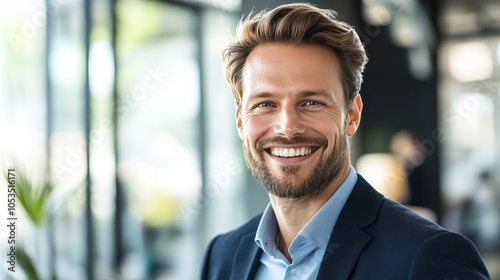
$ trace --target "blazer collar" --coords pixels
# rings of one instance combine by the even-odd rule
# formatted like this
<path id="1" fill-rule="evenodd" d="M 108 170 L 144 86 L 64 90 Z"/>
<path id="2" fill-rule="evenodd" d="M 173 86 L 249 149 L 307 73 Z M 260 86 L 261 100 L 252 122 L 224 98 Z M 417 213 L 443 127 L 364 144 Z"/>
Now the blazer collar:
<path id="1" fill-rule="evenodd" d="M 234 261 L 233 265 L 230 279 L 254 279 L 255 275 L 260 264 L 260 258 L 262 251 L 257 245 L 254 240 L 255 236 L 255 231 L 242 237 L 238 248 L 234 257 Z"/>
<path id="2" fill-rule="evenodd" d="M 361 253 L 372 237 L 361 229 L 373 223 L 378 214 L 378 210 L 383 200 L 383 196 L 377 192 L 358 174 L 358 180 L 349 197 L 338 219 L 331 236 L 318 275 L 317 279 L 348 279 L 351 272 Z"/>

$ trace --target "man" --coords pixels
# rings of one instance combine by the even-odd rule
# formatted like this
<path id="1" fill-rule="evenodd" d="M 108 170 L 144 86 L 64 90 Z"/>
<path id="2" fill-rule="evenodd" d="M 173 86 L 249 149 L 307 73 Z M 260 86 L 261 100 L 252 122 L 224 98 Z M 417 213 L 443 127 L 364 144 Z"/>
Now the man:
<path id="1" fill-rule="evenodd" d="M 202 270 L 201 279 L 450 279 L 489 279 L 488 273 L 474 245 L 463 236 L 449 232 L 437 225 L 414 214 L 402 206 L 385 198 L 374 190 L 361 176 L 357 175 L 350 162 L 348 138 L 354 135 L 359 125 L 363 104 L 359 94 L 364 66 L 367 60 L 363 46 L 353 28 L 335 19 L 333 13 L 307 4 L 289 4 L 249 17 L 240 23 L 236 39 L 223 53 L 227 76 L 236 101 L 236 121 L 248 167 L 268 192 L 271 202 L 263 213 L 235 231 L 216 237 L 207 248 Z"/>

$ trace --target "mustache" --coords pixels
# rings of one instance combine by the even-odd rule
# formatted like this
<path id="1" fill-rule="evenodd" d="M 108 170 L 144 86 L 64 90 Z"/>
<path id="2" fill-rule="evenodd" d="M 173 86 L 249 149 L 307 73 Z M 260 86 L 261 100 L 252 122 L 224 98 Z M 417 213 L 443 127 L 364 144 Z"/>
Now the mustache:
<path id="1" fill-rule="evenodd" d="M 324 138 L 320 138 L 303 136 L 299 136 L 291 138 L 292 139 L 278 136 L 275 137 L 267 138 L 257 140 L 256 145 L 255 144 L 257 150 L 260 151 L 264 150 L 264 147 L 268 146 L 279 145 L 304 145 L 327 146 L 327 140 Z"/>

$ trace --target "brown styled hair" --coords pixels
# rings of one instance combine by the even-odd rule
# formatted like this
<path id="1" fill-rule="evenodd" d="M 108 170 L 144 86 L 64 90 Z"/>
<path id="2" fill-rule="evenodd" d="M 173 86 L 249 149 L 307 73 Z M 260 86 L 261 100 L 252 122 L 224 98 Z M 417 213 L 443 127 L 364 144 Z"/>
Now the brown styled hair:
<path id="1" fill-rule="evenodd" d="M 331 10 L 322 9 L 306 3 L 285 4 L 271 10 L 264 10 L 252 16 L 251 14 L 239 22 L 235 38 L 221 54 L 226 71 L 226 77 L 231 86 L 231 90 L 234 96 L 237 108 L 241 107 L 243 85 L 242 80 L 243 67 L 249 54 L 257 45 L 267 43 L 278 43 L 294 45 L 313 44 L 326 46 L 335 52 L 339 59 L 341 65 L 344 96 L 347 108 L 351 103 L 356 94 L 359 93 L 362 81 L 362 75 L 367 59 L 364 47 L 353 27 L 336 19 L 337 13 Z"/>

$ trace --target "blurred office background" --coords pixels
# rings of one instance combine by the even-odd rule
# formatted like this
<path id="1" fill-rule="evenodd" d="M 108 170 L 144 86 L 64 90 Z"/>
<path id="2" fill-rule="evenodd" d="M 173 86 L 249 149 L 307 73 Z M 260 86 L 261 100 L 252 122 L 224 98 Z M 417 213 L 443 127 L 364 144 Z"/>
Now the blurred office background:
<path id="1" fill-rule="evenodd" d="M 214 235 L 233 229 L 263 209 L 268 201 L 266 194 L 246 169 L 235 127 L 233 101 L 220 64 L 220 52 L 229 40 L 241 15 L 292 1 L 202 0 L 24 0 L 0 3 L 0 163 L 3 174 L 15 167 L 17 189 L 26 194 L 16 202 L 17 272 L 7 271 L 7 256 L 3 254 L 0 278 L 25 279 L 34 274 L 46 279 L 197 279 L 204 247 Z M 449 229 L 467 235 L 478 246 L 494 279 L 500 279 L 500 2 L 496 0 L 332 0 L 311 1 L 320 7 L 338 10 L 339 18 L 355 26 L 366 46 L 369 60 L 361 93 L 365 104 L 362 123 L 357 135 L 352 139 L 353 163 L 380 191 Z M 0 180 L 0 218 L 7 222 L 7 182 Z M 9 231 L 0 226 L 0 249 L 7 253 Z"/>

